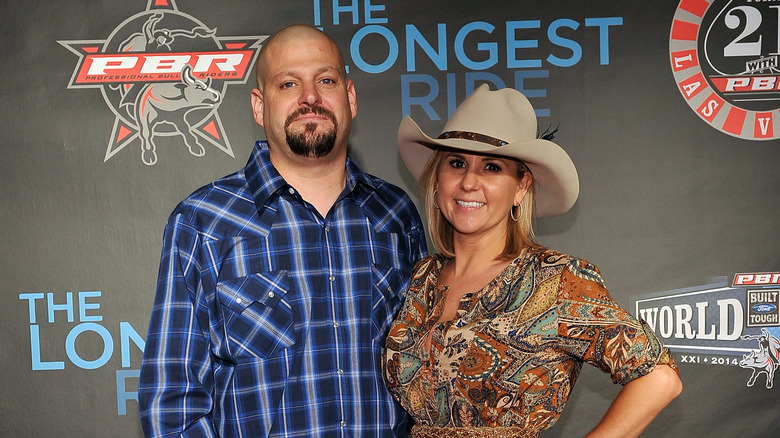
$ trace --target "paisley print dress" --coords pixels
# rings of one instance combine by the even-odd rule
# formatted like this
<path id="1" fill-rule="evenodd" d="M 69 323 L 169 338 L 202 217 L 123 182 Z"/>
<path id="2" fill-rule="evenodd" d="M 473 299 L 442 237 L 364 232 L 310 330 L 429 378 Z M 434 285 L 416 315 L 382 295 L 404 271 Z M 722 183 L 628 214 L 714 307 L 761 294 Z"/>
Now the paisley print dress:
<path id="1" fill-rule="evenodd" d="M 584 361 L 610 374 L 615 383 L 624 384 L 648 373 L 659 363 L 677 368 L 671 356 L 647 325 L 620 307 L 609 295 L 597 267 L 583 260 L 545 249 L 526 250 L 480 291 L 467 294 L 461 299 L 455 319 L 439 323 L 447 291 L 437 289 L 438 277 L 447 259 L 440 255 L 428 256 L 416 265 L 405 302 L 387 337 L 383 363 L 387 385 L 395 397 L 419 425 L 439 427 L 519 427 L 539 431 L 549 428 L 559 418 Z"/>

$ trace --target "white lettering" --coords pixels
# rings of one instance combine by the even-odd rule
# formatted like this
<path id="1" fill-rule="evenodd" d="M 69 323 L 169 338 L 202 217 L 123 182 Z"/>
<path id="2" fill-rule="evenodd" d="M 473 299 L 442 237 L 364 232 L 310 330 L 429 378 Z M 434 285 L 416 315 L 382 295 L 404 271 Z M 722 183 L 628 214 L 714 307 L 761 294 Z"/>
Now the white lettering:
<path id="1" fill-rule="evenodd" d="M 717 338 L 719 340 L 734 340 L 738 339 L 742 333 L 742 329 L 744 322 L 744 310 L 739 300 L 731 298 L 716 301 L 719 307 L 719 328 Z M 729 334 L 729 318 L 730 314 L 733 315 L 733 331 Z M 733 309 L 733 312 L 729 312 L 729 309 Z"/>
<path id="2" fill-rule="evenodd" d="M 122 56 L 120 57 L 104 57 L 92 58 L 92 63 L 89 68 L 87 75 L 105 75 L 107 70 L 123 70 L 132 68 L 136 65 L 137 57 L 132 57 Z"/>
<path id="3" fill-rule="evenodd" d="M 243 54 L 237 53 L 230 54 L 200 54 L 193 68 L 193 72 L 208 72 L 212 64 L 216 66 L 221 72 L 231 72 L 236 71 L 236 67 L 241 63 L 244 57 Z"/>

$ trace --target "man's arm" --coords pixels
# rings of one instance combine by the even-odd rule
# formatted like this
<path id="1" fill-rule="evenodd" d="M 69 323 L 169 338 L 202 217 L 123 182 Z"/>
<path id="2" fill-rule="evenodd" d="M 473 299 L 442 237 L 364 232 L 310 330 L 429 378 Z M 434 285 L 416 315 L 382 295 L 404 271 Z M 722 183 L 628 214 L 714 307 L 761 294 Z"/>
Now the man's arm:
<path id="1" fill-rule="evenodd" d="M 145 346 L 139 384 L 139 410 L 145 437 L 216 437 L 209 414 L 212 410 L 212 366 L 209 353 L 208 324 L 208 305 L 202 301 L 203 294 L 198 294 L 198 272 L 195 253 L 199 245 L 198 234 L 174 215 L 166 227 L 156 295 Z"/>

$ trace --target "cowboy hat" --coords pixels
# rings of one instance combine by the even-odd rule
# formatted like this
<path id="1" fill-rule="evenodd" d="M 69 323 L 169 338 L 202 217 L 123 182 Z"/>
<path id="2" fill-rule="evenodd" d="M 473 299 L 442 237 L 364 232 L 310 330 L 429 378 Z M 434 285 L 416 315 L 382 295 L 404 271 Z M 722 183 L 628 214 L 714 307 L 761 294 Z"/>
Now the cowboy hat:
<path id="1" fill-rule="evenodd" d="M 537 138 L 537 120 L 533 107 L 523 94 L 511 88 L 491 91 L 487 84 L 482 84 L 456 108 L 445 125 L 441 135 L 437 138 L 428 137 L 408 115 L 402 120 L 398 132 L 399 153 L 406 167 L 417 181 L 426 163 L 436 148 L 443 147 L 470 152 L 515 158 L 523 162 L 530 169 L 536 186 L 535 217 L 540 218 L 558 215 L 567 212 L 576 201 L 579 191 L 579 183 L 576 168 L 567 153 L 558 145 L 548 140 Z"/>

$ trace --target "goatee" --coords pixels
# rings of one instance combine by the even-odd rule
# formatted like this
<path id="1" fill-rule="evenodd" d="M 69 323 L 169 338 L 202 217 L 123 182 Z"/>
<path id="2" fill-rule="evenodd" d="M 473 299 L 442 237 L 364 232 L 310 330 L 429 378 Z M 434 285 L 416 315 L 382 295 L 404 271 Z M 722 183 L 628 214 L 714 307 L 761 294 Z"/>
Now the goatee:
<path id="1" fill-rule="evenodd" d="M 309 158 L 319 158 L 328 155 L 334 148 L 337 135 L 337 131 L 338 125 L 334 114 L 330 111 L 320 106 L 300 108 L 288 117 L 285 124 L 285 128 L 286 140 L 292 152 L 297 155 Z M 333 128 L 325 132 L 317 133 L 318 124 L 314 123 L 306 123 L 302 132 L 291 132 L 289 126 L 296 118 L 311 113 L 326 116 L 333 124 Z"/>

